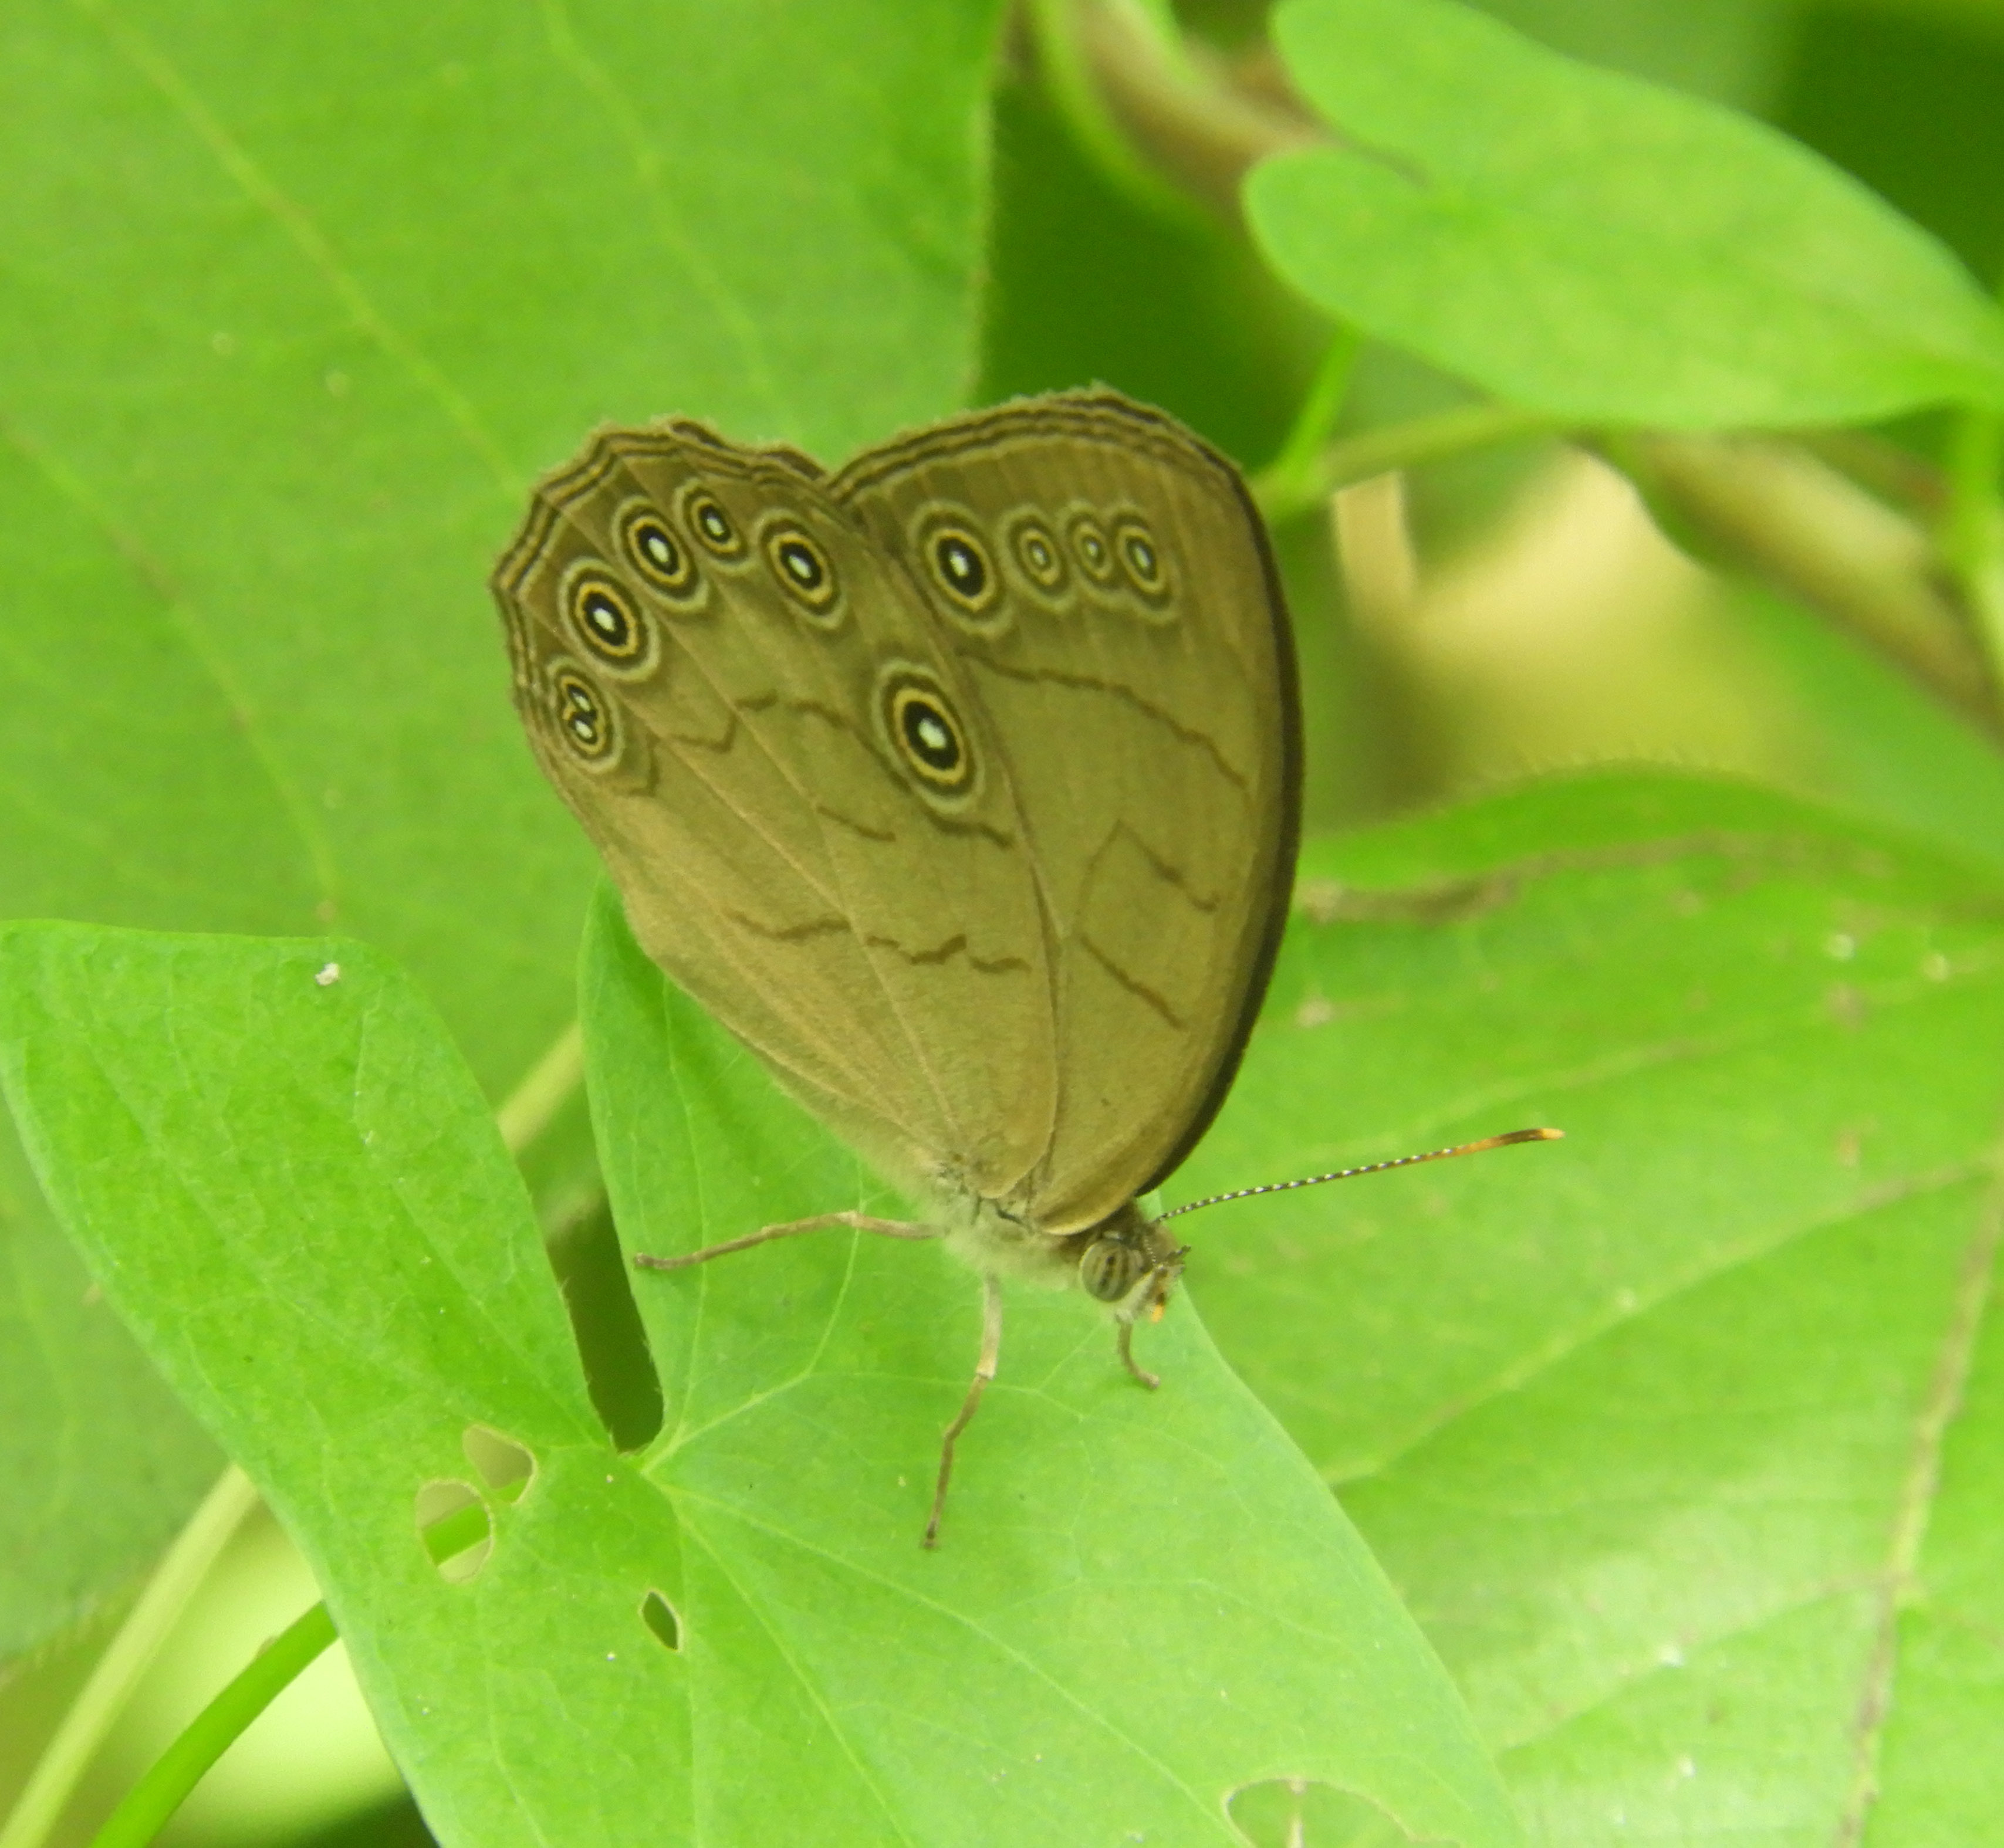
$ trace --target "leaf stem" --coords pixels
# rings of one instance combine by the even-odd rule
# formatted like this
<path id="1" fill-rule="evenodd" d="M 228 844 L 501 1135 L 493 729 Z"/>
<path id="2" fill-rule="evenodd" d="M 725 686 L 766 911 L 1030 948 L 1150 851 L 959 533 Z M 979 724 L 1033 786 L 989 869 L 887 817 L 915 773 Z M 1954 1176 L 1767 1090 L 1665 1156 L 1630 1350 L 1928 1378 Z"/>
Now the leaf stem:
<path id="1" fill-rule="evenodd" d="M 0 1848 L 40 1848 L 72 1795 L 79 1779 L 223 1548 L 258 1502 L 257 1492 L 242 1471 L 231 1465 L 223 1472 L 166 1552 L 44 1750 L 0 1835 Z"/>
<path id="2" fill-rule="evenodd" d="M 1603 439 L 1598 446 L 1639 486 L 1663 525 L 1698 556 L 1724 569 L 1750 573 L 1801 605 L 1819 612 L 1898 665 L 1933 697 L 1995 733 L 2001 729 L 1996 681 L 1964 614 L 1942 580 L 1940 542 L 1924 528 L 1792 442 L 1750 435 L 1724 436 L 1657 432 Z"/>
<path id="3" fill-rule="evenodd" d="M 1946 464 L 1949 503 L 1936 536 L 1939 553 L 1954 577 L 1988 671 L 1993 712 L 2004 701 L 2004 503 L 2000 503 L 2000 472 L 2004 471 L 2004 418 L 1994 406 L 1969 404 L 1959 407 L 1950 434 Z M 2004 279 L 1996 292 L 2004 296 Z"/>
<path id="4" fill-rule="evenodd" d="M 1270 523 L 1277 525 L 1318 506 L 1337 488 L 1371 477 L 1480 448 L 1559 432 L 1563 426 L 1547 415 L 1499 404 L 1479 403 L 1376 429 L 1331 443 L 1291 474 L 1283 468 L 1288 452 L 1249 483 L 1255 500 Z"/>

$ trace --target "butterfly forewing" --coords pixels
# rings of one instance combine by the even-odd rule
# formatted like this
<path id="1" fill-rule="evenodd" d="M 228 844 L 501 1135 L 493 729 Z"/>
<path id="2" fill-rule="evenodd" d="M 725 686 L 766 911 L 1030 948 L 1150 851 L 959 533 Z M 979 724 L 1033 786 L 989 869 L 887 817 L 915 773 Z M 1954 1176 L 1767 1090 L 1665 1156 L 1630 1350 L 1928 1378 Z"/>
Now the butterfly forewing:
<path id="1" fill-rule="evenodd" d="M 1018 803 L 993 727 L 910 583 L 792 456 L 740 449 L 685 425 L 602 433 L 578 464 L 546 481 L 494 582 L 510 632 L 518 705 L 543 766 L 601 849 L 646 951 L 759 1053 L 795 1093 L 899 1180 L 998 1196 L 1019 1187 L 1051 1143 L 1058 1065 L 1044 910 L 1031 869 Z"/>

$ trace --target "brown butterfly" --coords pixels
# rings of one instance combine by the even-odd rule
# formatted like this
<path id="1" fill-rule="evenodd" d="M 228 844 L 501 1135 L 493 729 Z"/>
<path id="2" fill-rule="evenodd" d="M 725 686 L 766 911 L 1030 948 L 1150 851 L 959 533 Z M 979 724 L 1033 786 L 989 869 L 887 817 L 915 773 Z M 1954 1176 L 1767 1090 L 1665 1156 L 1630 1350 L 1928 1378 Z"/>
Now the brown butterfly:
<path id="1" fill-rule="evenodd" d="M 1262 522 L 1234 467 L 1167 415 L 1102 390 L 1030 399 L 949 419 L 864 452 L 832 476 L 794 450 L 738 446 L 692 421 L 601 432 L 577 461 L 545 481 L 492 582 L 508 628 L 520 713 L 545 770 L 601 850 L 646 951 L 763 1060 L 781 1083 L 929 1209 L 916 1224 L 835 1212 L 636 1265 L 675 1269 L 774 1238 L 836 1225 L 899 1237 L 945 1239 L 984 1279 L 985 1329 L 973 1382 L 945 1437 L 926 1542 L 935 1541 L 955 1444 L 997 1367 L 1004 1276 L 1079 1284 L 1112 1311 L 1122 1363 L 1151 1387 L 1130 1349 L 1133 1323 L 1161 1314 L 1186 1254 L 1136 1203 L 1177 1167 L 1220 1108 L 1263 994 L 1287 910 L 1298 829 L 1302 737 L 1288 621 Z"/>

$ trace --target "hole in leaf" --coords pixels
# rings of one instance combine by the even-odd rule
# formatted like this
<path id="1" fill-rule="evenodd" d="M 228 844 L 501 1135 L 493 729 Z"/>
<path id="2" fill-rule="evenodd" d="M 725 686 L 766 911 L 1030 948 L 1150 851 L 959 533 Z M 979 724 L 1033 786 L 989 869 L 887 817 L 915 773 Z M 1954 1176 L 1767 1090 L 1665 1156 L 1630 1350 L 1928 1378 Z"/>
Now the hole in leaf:
<path id="1" fill-rule="evenodd" d="M 519 1500 L 535 1474 L 535 1457 L 524 1446 L 487 1426 L 477 1424 L 468 1426 L 461 1442 L 468 1460 L 489 1488 L 510 1503 Z"/>
<path id="2" fill-rule="evenodd" d="M 681 1629 L 678 1618 L 672 1605 L 659 1591 L 650 1589 L 642 1601 L 639 1612 L 648 1629 L 663 1646 L 671 1651 L 680 1651 Z"/>
<path id="3" fill-rule="evenodd" d="M 1265 1780 L 1242 1787 L 1229 1798 L 1227 1808 L 1231 1821 L 1254 1848 L 1422 1848 L 1428 1843 L 1451 1848 L 1451 1838 L 1412 1836 L 1372 1799 L 1317 1780 L 1297 1778 Z"/>
<path id="4" fill-rule="evenodd" d="M 493 1548 L 492 1517 L 478 1491 L 471 1484 L 450 1479 L 426 1482 L 417 1493 L 415 1511 L 419 1536 L 430 1559 L 448 1584 L 461 1584 L 469 1580 L 482 1570 Z"/>

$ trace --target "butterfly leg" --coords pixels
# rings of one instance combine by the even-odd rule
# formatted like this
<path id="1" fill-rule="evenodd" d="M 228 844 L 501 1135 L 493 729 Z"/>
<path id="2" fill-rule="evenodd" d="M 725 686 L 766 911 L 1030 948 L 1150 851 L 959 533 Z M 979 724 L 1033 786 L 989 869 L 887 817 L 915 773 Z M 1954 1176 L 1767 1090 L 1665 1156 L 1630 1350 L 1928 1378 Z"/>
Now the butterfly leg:
<path id="1" fill-rule="evenodd" d="M 928 1549 L 937 1547 L 938 1531 L 953 1464 L 956 1442 L 976 1413 L 986 1384 L 994 1378 L 997 1368 L 1003 1316 L 1003 1300 L 1000 1284 L 993 1276 L 983 1277 L 983 1324 L 981 1347 L 975 1374 L 961 1408 L 943 1436 L 937 1482 L 923 1544 Z"/>
<path id="2" fill-rule="evenodd" d="M 875 1218 L 855 1212 L 839 1212 L 769 1225 L 755 1232 L 685 1253 L 667 1256 L 632 1253 L 632 1262 L 636 1267 L 660 1270 L 678 1270 L 776 1240 L 825 1229 L 839 1227 L 908 1240 L 924 1240 L 941 1237 L 940 1229 L 923 1224 Z"/>
<path id="3" fill-rule="evenodd" d="M 1160 1376 L 1141 1367 L 1134 1360 L 1131 1352 L 1133 1325 L 1130 1320 L 1119 1322 L 1116 1342 L 1118 1356 L 1125 1369 L 1144 1386 L 1152 1391 L 1160 1388 Z"/>

